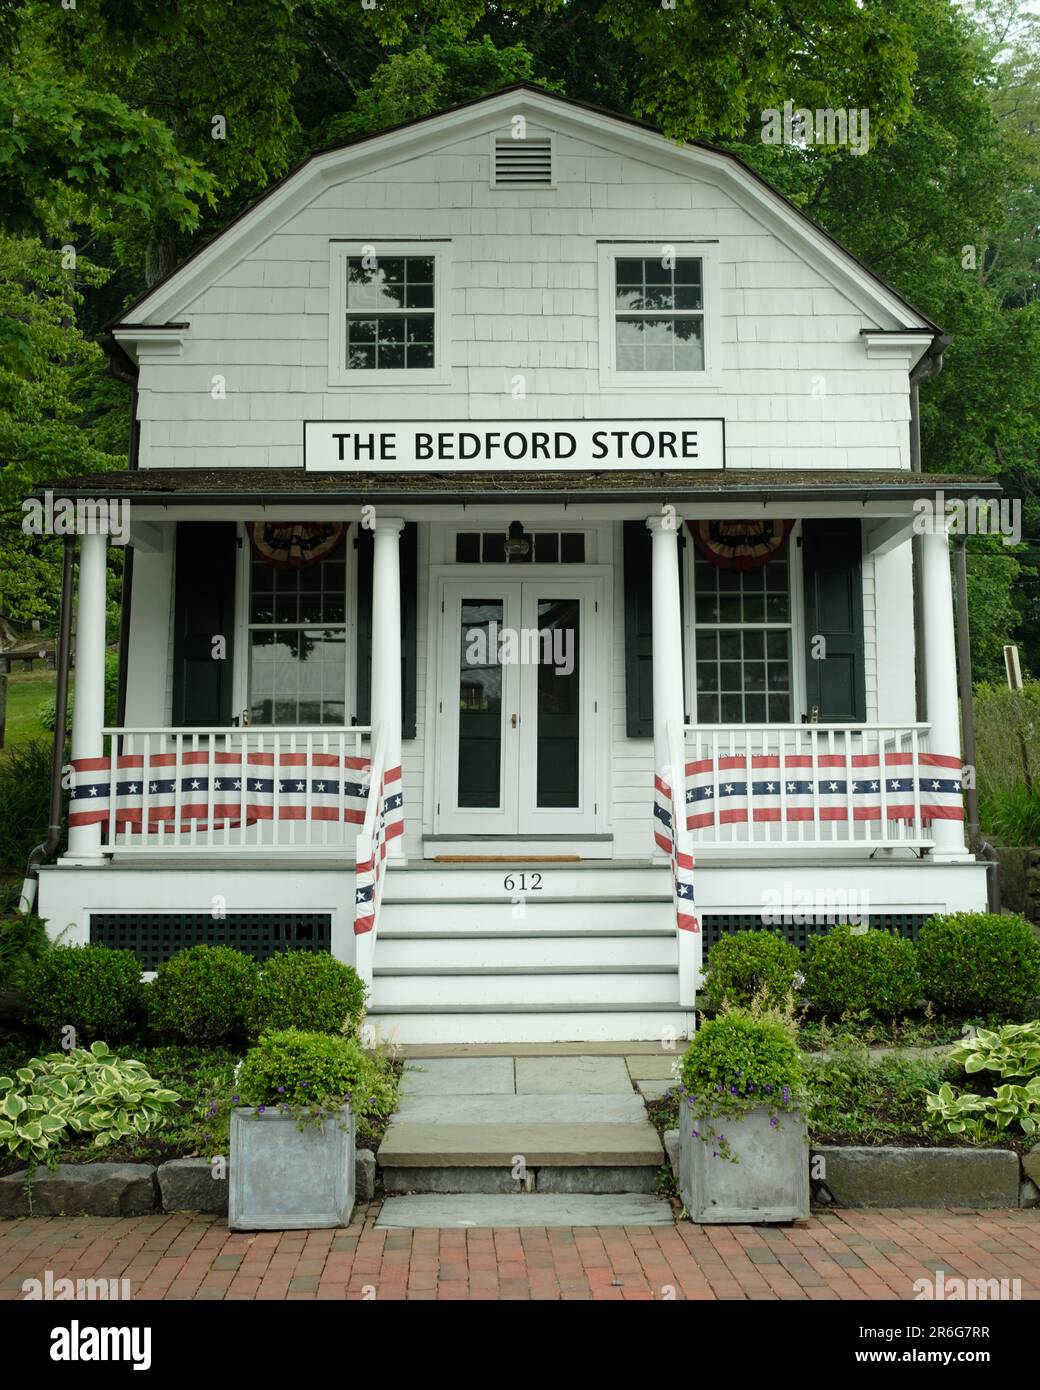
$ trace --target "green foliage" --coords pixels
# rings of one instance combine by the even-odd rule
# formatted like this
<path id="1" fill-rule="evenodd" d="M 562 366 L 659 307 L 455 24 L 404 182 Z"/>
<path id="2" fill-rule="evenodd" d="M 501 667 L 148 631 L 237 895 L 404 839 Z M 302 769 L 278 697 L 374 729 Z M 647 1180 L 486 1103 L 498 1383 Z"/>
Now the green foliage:
<path id="1" fill-rule="evenodd" d="M 242 1105 L 285 1109 L 294 1113 L 334 1110 L 348 1103 L 357 1114 L 368 1112 L 381 1115 L 391 1113 L 397 1100 L 396 1080 L 390 1069 L 367 1055 L 355 1039 L 323 1033 L 287 1029 L 266 1034 L 247 1052 L 237 1080 L 239 1100 Z"/>
<path id="2" fill-rule="evenodd" d="M 1022 784 L 1010 789 L 999 791 L 980 799 L 980 820 L 982 827 L 1002 845 L 1017 847 L 1030 847 L 1040 845 L 1040 782 L 1031 789 Z"/>
<path id="3" fill-rule="evenodd" d="M 917 943 L 922 985 L 926 997 L 944 1011 L 966 1018 L 999 1016 L 1018 1017 L 1027 1001 L 1040 995 L 1040 938 L 1025 918 L 1011 914 L 963 913 L 932 918 L 922 927 Z"/>
<path id="4" fill-rule="evenodd" d="M 783 1007 L 795 988 L 795 977 L 800 968 L 801 958 L 797 948 L 784 940 L 779 933 L 769 930 L 746 930 L 722 936 L 710 949 L 702 998 L 704 1006 L 711 1010 L 719 1010 L 727 1000 L 732 1005 L 749 1005 L 757 996 L 766 1006 Z"/>
<path id="5" fill-rule="evenodd" d="M 44 922 L 33 914 L 16 913 L 12 916 L 0 918 L 0 988 L 11 989 L 20 987 L 30 966 L 42 957 L 50 946 Z"/>
<path id="6" fill-rule="evenodd" d="M 104 718 L 107 726 L 114 726 L 117 722 L 118 689 L 119 681 L 119 651 L 107 651 L 105 657 L 105 707 Z M 52 697 L 39 705 L 39 721 L 46 729 L 54 731 L 56 717 L 55 698 Z M 74 686 L 69 693 L 67 716 L 67 730 L 71 730 L 74 699 Z"/>
<path id="7" fill-rule="evenodd" d="M 807 1107 L 811 1138 L 819 1142 L 849 1142 L 866 1146 L 929 1138 L 921 1103 L 923 1092 L 940 1086 L 949 1075 L 949 1063 L 944 1059 L 891 1054 L 881 1058 L 873 1057 L 864 1045 L 846 1041 L 838 1043 L 827 1058 L 809 1056 L 805 1063 Z"/>
<path id="8" fill-rule="evenodd" d="M 89 1050 L 78 1049 L 35 1057 L 11 1076 L 0 1076 L 0 1151 L 33 1164 L 55 1158 L 55 1151 L 73 1134 L 90 1134 L 96 1147 L 105 1148 L 129 1136 L 139 1136 L 164 1125 L 170 1108 L 180 1099 L 177 1093 L 163 1088 L 138 1060 L 122 1060 L 112 1055 L 104 1043 L 96 1040 Z"/>
<path id="9" fill-rule="evenodd" d="M 968 1075 L 984 1072 L 994 1072 L 1003 1079 L 1014 1078 L 1028 1079 L 1040 1075 L 1040 1020 L 1022 1024 L 1007 1024 L 996 1030 L 979 1028 L 973 1037 L 959 1040 L 951 1050 L 951 1060 L 962 1066 Z"/>
<path id="10" fill-rule="evenodd" d="M 243 1036 L 258 982 L 258 968 L 251 957 L 228 947 L 199 945 L 177 953 L 159 966 L 155 979 L 147 990 L 148 1017 L 151 1028 L 160 1035 L 190 1043 L 217 1043 Z"/>
<path id="11" fill-rule="evenodd" d="M 1009 1128 L 1016 1126 L 1027 1135 L 1033 1135 L 1040 1127 L 1040 1077 L 1035 1077 L 1024 1085 L 1005 1084 L 996 1088 L 992 1096 L 983 1096 L 967 1092 L 956 1093 L 949 1083 L 942 1084 L 937 1092 L 925 1094 L 929 1123 L 952 1135 L 963 1135 L 976 1144 L 992 1142 L 1002 1137 Z"/>
<path id="12" fill-rule="evenodd" d="M 75 1031 L 75 1043 L 123 1037 L 136 1027 L 142 1013 L 143 994 L 140 965 L 132 952 L 93 945 L 59 946 L 46 952 L 24 970 L 22 984 L 27 1023 L 53 1042 L 66 1042 L 61 1032 L 70 1025 Z"/>
<path id="13" fill-rule="evenodd" d="M 50 812 L 51 749 L 47 740 L 37 739 L 6 749 L 0 763 L 0 872 L 24 873 L 30 852 L 46 838 Z"/>
<path id="14" fill-rule="evenodd" d="M 681 1059 L 680 1076 L 685 1093 L 696 1102 L 699 1114 L 736 1113 L 763 1104 L 775 1109 L 791 1109 L 798 1101 L 802 1084 L 801 1060 L 793 1032 L 777 1014 L 755 1014 L 735 1007 L 704 1023 Z"/>
<path id="15" fill-rule="evenodd" d="M 974 689 L 974 711 L 977 752 L 977 782 L 981 802 L 1000 792 L 1013 790 L 1021 785 L 1028 775 L 1040 783 L 1040 680 L 1026 680 L 1021 691 L 1011 691 L 1003 679 L 993 683 L 979 683 Z"/>
<path id="16" fill-rule="evenodd" d="M 367 989 L 355 970 L 326 953 L 313 954 L 299 951 L 288 951 L 272 957 L 264 964 L 248 1016 L 249 1035 L 255 1038 L 265 1032 L 289 1028 L 322 1033 L 356 1033 L 364 1008 Z"/>
<path id="17" fill-rule="evenodd" d="M 810 939 L 805 954 L 805 993 L 814 1012 L 837 1017 L 847 1014 L 866 1014 L 881 1017 L 898 1017 L 911 1012 L 920 996 L 921 989 L 914 943 L 884 929 L 855 930 L 848 924 L 837 924 L 828 933 Z"/>

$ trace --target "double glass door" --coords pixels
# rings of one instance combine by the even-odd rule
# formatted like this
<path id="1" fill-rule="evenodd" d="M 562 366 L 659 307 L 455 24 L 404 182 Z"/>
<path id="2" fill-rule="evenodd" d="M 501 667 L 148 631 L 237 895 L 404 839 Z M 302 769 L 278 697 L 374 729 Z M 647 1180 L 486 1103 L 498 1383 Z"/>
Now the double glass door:
<path id="1" fill-rule="evenodd" d="M 598 710 L 604 706 L 603 692 L 596 692 L 598 586 L 595 580 L 561 581 L 558 575 L 547 579 L 450 581 L 443 584 L 438 799 L 437 823 L 439 831 L 479 834 L 550 834 L 591 832 L 595 818 L 595 736 Z"/>

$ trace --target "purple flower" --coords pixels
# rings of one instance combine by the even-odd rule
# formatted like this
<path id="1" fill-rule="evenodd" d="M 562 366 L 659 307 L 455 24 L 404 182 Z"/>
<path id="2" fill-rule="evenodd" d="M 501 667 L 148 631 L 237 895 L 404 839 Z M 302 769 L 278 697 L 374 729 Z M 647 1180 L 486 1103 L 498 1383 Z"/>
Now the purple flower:
<path id="1" fill-rule="evenodd" d="M 777 1117 L 773 1116 L 770 1119 L 770 1126 L 774 1128 L 778 1126 L 778 1121 Z"/>
<path id="2" fill-rule="evenodd" d="M 276 1089 L 279 1094 L 284 1094 L 286 1088 L 280 1084 Z"/>
<path id="3" fill-rule="evenodd" d="M 257 1111 L 258 1115 L 263 1115 L 266 1111 L 266 1107 L 263 1105 L 259 1105 Z"/>
<path id="4" fill-rule="evenodd" d="M 773 1088 L 772 1084 L 767 1084 L 763 1087 L 766 1094 L 772 1094 Z"/>
<path id="5" fill-rule="evenodd" d="M 730 1093 L 734 1095 L 739 1095 L 738 1089 L 735 1085 L 731 1085 L 729 1088 Z"/>
<path id="6" fill-rule="evenodd" d="M 300 1086 L 301 1084 L 301 1089 L 306 1089 L 308 1085 L 308 1081 L 301 1081 Z"/>
<path id="7" fill-rule="evenodd" d="M 754 1084 L 747 1086 L 747 1090 L 749 1094 L 755 1093 L 757 1088 Z"/>
<path id="8" fill-rule="evenodd" d="M 240 1096 L 236 1094 L 232 1098 L 232 1104 L 238 1104 L 240 1101 Z"/>
<path id="9" fill-rule="evenodd" d="M 203 1136 L 204 1140 L 210 1140 L 212 1136 L 209 1132 L 204 1132 Z"/>
<path id="10" fill-rule="evenodd" d="M 699 1132 L 693 1128 L 691 1131 L 691 1137 L 696 1139 L 700 1138 Z"/>

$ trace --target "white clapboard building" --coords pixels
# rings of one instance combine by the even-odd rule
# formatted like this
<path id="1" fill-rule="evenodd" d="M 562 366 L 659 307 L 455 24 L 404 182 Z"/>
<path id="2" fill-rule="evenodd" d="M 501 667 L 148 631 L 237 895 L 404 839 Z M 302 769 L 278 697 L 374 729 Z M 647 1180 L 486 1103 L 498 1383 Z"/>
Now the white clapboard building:
<path id="1" fill-rule="evenodd" d="M 127 310 L 110 331 L 114 370 L 133 384 L 136 423 L 130 471 L 55 484 L 67 502 L 108 504 L 129 521 L 122 691 L 117 713 L 103 707 L 106 536 L 80 535 L 69 841 L 39 874 L 39 909 L 62 939 L 134 947 L 146 969 L 187 944 L 222 941 L 263 956 L 284 946 L 331 950 L 371 981 L 370 1021 L 403 1042 L 645 1038 L 690 1027 L 701 954 L 722 932 L 769 923 L 799 942 L 836 920 L 865 920 L 911 934 L 931 913 L 986 906 L 986 868 L 966 849 L 949 542 L 943 524 L 921 525 L 936 482 L 920 478 L 914 383 L 935 371 L 944 342 L 937 327 L 728 152 L 673 143 L 641 124 L 523 85 L 312 157 Z M 990 483 L 955 475 L 942 480 L 946 499 L 986 497 Z"/>

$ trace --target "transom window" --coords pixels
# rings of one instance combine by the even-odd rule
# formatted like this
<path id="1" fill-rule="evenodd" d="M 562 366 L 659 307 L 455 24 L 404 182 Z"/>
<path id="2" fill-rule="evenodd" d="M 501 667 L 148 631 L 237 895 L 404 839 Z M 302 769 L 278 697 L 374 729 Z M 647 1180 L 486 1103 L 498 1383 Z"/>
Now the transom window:
<path id="1" fill-rule="evenodd" d="M 697 721 L 704 723 L 785 723 L 791 721 L 792 693 L 792 612 L 789 565 L 786 555 L 757 568 L 742 571 L 720 568 L 698 554 L 694 566 L 694 659 Z"/>
<path id="2" fill-rule="evenodd" d="M 584 563 L 586 559 L 586 536 L 581 532 L 540 531 L 528 534 L 532 542 L 531 550 L 525 555 L 507 555 L 505 547 L 508 533 L 504 530 L 493 532 L 461 532 L 456 535 L 455 562 L 460 564 L 481 563 L 548 563 L 553 564 Z"/>
<path id="3" fill-rule="evenodd" d="M 407 256 L 376 261 L 372 258 L 349 257 L 347 261 L 346 328 L 346 366 L 349 371 L 408 369 L 432 369 L 435 365 L 435 262 L 433 257 Z"/>
<path id="4" fill-rule="evenodd" d="M 705 367 L 703 265 L 701 258 L 618 258 L 615 262 L 615 368 L 621 372 L 680 372 L 701 371 Z"/>
<path id="5" fill-rule="evenodd" d="M 343 725 L 346 721 L 346 547 L 345 543 L 330 555 L 302 570 L 279 569 L 254 556 L 250 568 L 249 645 L 249 702 L 251 722 L 263 725 Z"/>

